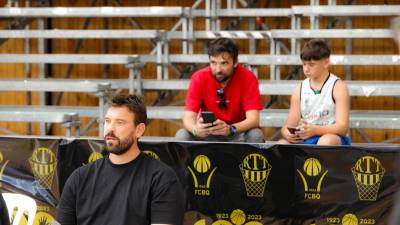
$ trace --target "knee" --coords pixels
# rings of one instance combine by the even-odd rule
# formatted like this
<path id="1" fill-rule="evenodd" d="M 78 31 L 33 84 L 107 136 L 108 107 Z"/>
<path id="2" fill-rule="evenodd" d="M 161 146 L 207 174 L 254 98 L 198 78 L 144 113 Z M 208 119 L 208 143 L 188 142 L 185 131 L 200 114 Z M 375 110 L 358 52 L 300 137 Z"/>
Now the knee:
<path id="1" fill-rule="evenodd" d="M 279 140 L 274 144 L 292 144 L 290 142 L 283 138 Z"/>
<path id="2" fill-rule="evenodd" d="M 251 129 L 245 133 L 245 142 L 254 143 L 264 143 L 265 141 L 263 131 L 259 128 L 254 128 L 252 129 Z"/>
<path id="3" fill-rule="evenodd" d="M 339 136 L 335 134 L 324 134 L 326 135 L 321 136 L 318 141 L 317 144 L 318 145 L 341 145 L 341 140 Z"/>
<path id="4" fill-rule="evenodd" d="M 176 132 L 175 137 L 178 140 L 183 141 L 187 141 L 192 139 L 192 134 L 187 131 L 187 130 L 183 128 L 181 129 L 180 129 Z"/>

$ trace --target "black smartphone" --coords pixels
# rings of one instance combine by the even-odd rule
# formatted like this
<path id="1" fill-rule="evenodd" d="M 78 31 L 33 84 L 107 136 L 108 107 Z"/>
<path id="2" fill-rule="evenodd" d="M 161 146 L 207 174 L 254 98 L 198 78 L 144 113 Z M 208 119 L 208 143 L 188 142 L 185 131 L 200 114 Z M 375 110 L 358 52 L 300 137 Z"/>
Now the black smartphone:
<path id="1" fill-rule="evenodd" d="M 301 131 L 295 127 L 287 127 L 287 128 L 291 134 L 295 134 L 296 131 Z"/>
<path id="2" fill-rule="evenodd" d="M 201 112 L 204 123 L 211 123 L 215 121 L 215 117 L 213 112 L 204 111 L 202 112 Z"/>

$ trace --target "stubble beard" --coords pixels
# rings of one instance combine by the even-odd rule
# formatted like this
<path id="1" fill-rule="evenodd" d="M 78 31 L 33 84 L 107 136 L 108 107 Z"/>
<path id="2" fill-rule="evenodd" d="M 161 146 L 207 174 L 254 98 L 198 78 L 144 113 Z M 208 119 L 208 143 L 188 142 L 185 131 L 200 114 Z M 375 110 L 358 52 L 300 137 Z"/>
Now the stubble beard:
<path id="1" fill-rule="evenodd" d="M 105 136 L 104 140 L 106 144 L 106 150 L 110 153 L 117 155 L 121 155 L 127 152 L 135 143 L 135 141 L 132 135 L 129 135 L 128 138 L 122 140 L 114 135 L 112 131 Z M 107 142 L 106 138 L 108 137 L 112 137 L 118 142 L 115 144 L 112 142 Z"/>

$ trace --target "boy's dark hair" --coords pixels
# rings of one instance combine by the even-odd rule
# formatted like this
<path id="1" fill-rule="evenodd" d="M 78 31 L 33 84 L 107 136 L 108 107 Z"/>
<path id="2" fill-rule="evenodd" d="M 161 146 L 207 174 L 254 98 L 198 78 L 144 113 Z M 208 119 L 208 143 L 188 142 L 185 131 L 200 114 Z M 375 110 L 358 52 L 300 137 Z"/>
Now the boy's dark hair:
<path id="1" fill-rule="evenodd" d="M 330 49 L 326 42 L 322 39 L 313 39 L 309 41 L 303 46 L 303 47 L 301 51 L 300 57 L 302 61 L 318 60 L 322 59 L 329 58 L 330 54 Z"/>
<path id="2" fill-rule="evenodd" d="M 238 47 L 235 42 L 234 43 L 231 39 L 225 38 L 217 38 L 219 39 L 214 39 L 210 41 L 207 43 L 208 55 L 211 56 L 216 56 L 220 54 L 225 52 L 230 54 L 232 58 L 234 63 L 236 63 L 238 60 Z"/>
<path id="3" fill-rule="evenodd" d="M 127 95 L 123 94 L 118 94 L 114 96 L 113 96 L 109 103 L 110 107 L 121 107 L 126 106 L 129 110 L 130 111 L 134 113 L 135 117 L 135 122 L 134 120 L 135 125 L 137 125 L 141 123 L 146 123 L 147 117 L 146 107 L 141 97 L 131 94 Z"/>

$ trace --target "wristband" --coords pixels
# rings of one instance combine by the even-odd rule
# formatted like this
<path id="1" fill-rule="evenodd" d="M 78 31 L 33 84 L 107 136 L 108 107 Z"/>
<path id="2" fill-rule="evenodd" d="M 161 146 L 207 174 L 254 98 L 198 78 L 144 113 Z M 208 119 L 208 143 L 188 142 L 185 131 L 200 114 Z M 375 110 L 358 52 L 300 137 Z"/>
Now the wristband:
<path id="1" fill-rule="evenodd" d="M 195 136 L 196 138 L 197 134 L 196 126 L 193 126 L 191 134 L 192 132 L 193 136 Z"/>
<path id="2" fill-rule="evenodd" d="M 234 136 L 237 132 L 237 128 L 233 125 L 231 125 L 229 129 L 230 131 L 229 137 L 230 136 Z"/>

